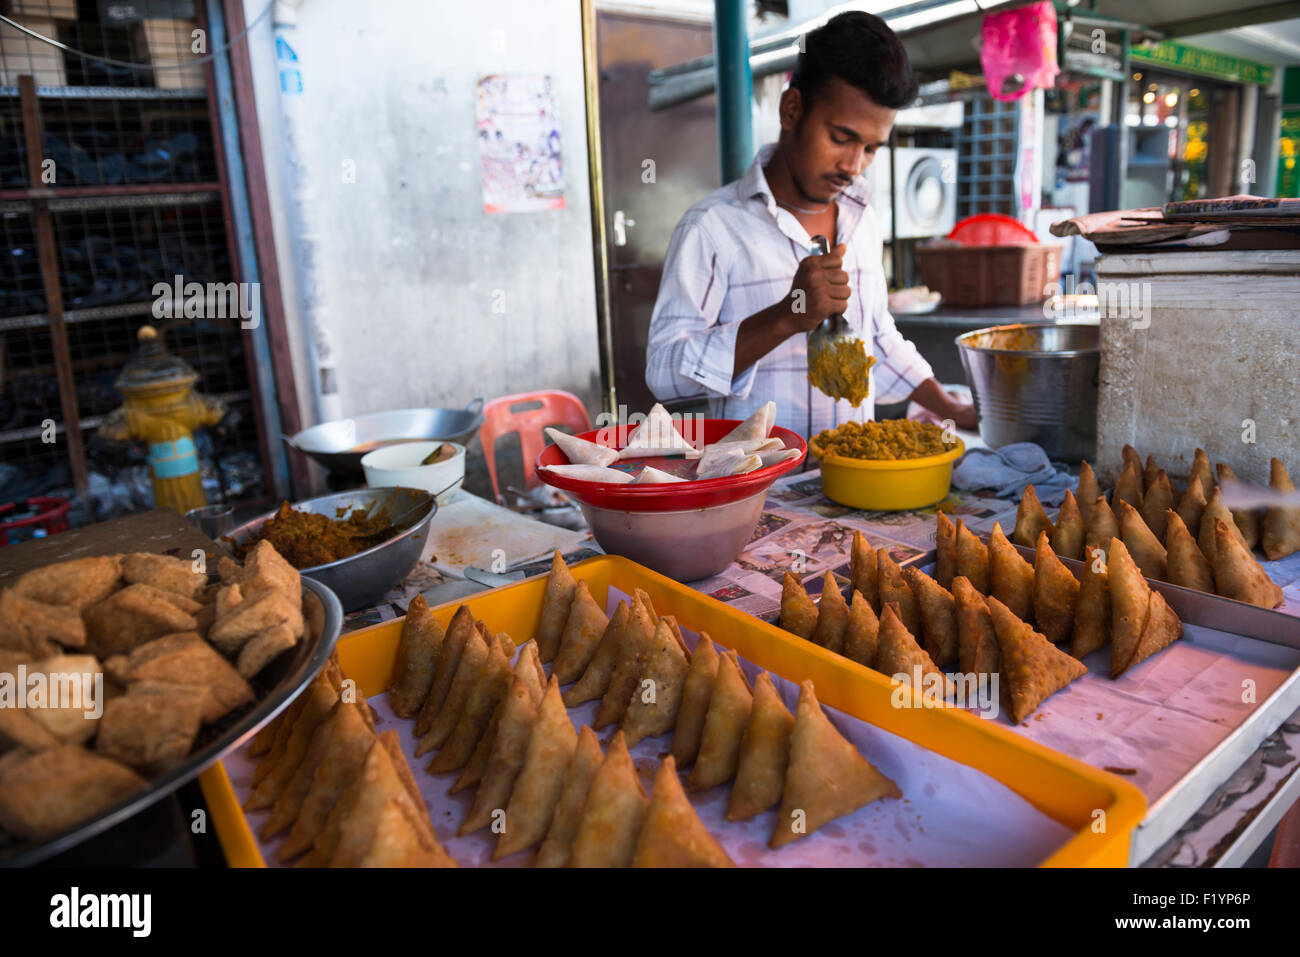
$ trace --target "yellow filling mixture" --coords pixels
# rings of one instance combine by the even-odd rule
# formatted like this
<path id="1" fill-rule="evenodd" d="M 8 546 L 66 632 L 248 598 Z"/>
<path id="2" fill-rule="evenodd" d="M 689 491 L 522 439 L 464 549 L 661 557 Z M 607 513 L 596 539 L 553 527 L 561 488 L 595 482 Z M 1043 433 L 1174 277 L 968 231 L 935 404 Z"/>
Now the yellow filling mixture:
<path id="1" fill-rule="evenodd" d="M 875 421 L 844 423 L 835 429 L 822 431 L 810 443 L 818 456 L 835 455 L 853 458 L 879 460 L 909 459 L 941 454 L 952 448 L 943 441 L 944 430 L 936 425 L 908 420 Z"/>
<path id="2" fill-rule="evenodd" d="M 869 370 L 876 359 L 866 356 L 865 342 L 855 339 L 837 339 L 833 348 L 809 353 L 808 381 L 832 399 L 847 399 L 856 408 L 869 394 Z"/>

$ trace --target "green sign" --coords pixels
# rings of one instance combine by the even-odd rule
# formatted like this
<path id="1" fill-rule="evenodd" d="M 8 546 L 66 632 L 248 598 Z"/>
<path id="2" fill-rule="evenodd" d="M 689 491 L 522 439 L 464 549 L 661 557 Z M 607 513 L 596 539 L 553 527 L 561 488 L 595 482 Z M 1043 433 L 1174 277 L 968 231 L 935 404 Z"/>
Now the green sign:
<path id="1" fill-rule="evenodd" d="M 1281 123 L 1276 197 L 1281 198 L 1300 198 L 1300 109 L 1287 109 L 1282 112 Z"/>
<path id="2" fill-rule="evenodd" d="M 1173 41 L 1163 41 L 1156 45 L 1133 47 L 1130 53 L 1131 60 L 1182 72 L 1191 73 L 1238 83 L 1248 83 L 1266 86 L 1272 83 L 1275 73 L 1275 66 L 1230 55 L 1189 46 Z"/>

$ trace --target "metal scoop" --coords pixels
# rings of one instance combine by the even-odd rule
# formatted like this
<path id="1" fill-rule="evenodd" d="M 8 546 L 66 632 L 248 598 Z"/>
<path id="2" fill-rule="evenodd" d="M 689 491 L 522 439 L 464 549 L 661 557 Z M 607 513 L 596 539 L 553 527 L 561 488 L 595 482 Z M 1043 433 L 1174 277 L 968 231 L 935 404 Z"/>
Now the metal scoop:
<path id="1" fill-rule="evenodd" d="M 809 334 L 807 347 L 809 366 L 813 366 L 820 355 L 835 352 L 837 341 L 860 343 L 843 315 L 837 313 L 823 319 Z M 827 238 L 821 235 L 812 236 L 813 251 L 818 255 L 825 255 L 830 251 Z"/>

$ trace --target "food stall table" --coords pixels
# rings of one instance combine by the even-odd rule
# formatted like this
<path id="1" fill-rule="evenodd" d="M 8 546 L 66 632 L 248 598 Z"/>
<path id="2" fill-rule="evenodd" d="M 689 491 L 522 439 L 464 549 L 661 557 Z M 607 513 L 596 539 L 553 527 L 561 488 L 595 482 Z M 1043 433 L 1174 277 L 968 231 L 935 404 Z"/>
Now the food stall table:
<path id="1" fill-rule="evenodd" d="M 819 472 L 812 470 L 779 478 L 768 494 L 760 522 L 744 552 L 720 575 L 690 584 L 692 588 L 769 622 L 777 620 L 783 572 L 794 569 L 805 579 L 829 569 L 846 579 L 853 530 L 862 530 L 873 546 L 887 547 L 899 563 L 926 563 L 933 553 L 935 508 L 901 512 L 864 512 L 836 504 L 823 497 Z M 1300 713 L 1297 709 L 1268 736 L 1163 845 L 1138 862 L 1141 866 L 1238 866 L 1245 862 L 1266 838 L 1283 813 L 1300 797 Z M 423 571 L 394 588 L 383 604 L 351 616 L 345 631 L 397 617 L 416 592 L 423 592 L 432 604 L 468 594 L 473 586 L 467 582 L 453 598 L 440 591 L 459 577 L 422 563 Z M 954 490 L 942 507 L 962 518 L 971 529 L 985 537 L 996 520 L 1007 530 L 1015 524 L 1016 502 Z M 1291 571 L 1284 585 L 1289 610 L 1300 610 L 1300 559 L 1276 564 Z M 569 547 L 560 546 L 570 564 L 600 551 L 593 541 L 570 533 Z M 549 552 L 511 567 L 528 575 L 543 574 L 549 566 Z M 477 513 L 504 512 L 513 521 L 542 525 L 480 500 L 473 507 Z M 496 546 L 510 554 L 519 552 L 506 529 Z"/>

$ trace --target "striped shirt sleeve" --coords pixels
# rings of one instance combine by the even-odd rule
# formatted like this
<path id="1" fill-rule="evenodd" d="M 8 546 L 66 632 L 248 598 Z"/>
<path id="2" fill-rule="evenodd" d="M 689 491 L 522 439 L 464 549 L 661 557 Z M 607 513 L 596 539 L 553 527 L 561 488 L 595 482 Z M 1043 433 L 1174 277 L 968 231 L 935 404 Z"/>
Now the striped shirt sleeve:
<path id="1" fill-rule="evenodd" d="M 752 366 L 733 381 L 734 355 L 740 322 L 718 322 L 727 287 L 726 267 L 717 247 L 699 221 L 689 217 L 677 225 L 668 248 L 656 303 L 652 315 L 647 348 L 646 383 L 660 401 L 697 396 L 745 397 L 752 387 L 756 367 Z"/>

